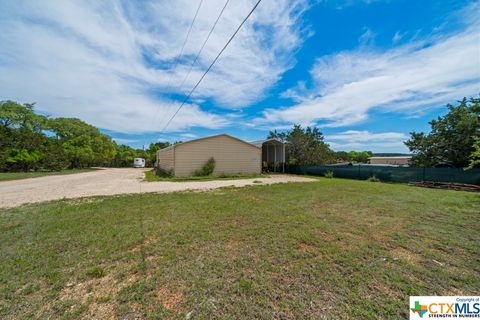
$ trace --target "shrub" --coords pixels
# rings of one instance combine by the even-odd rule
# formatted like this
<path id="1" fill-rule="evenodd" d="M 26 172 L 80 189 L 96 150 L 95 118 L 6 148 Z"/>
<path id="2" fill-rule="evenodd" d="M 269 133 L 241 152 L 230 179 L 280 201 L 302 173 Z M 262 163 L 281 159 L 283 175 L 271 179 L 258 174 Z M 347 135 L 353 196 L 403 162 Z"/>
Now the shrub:
<path id="1" fill-rule="evenodd" d="M 156 175 L 160 177 L 165 178 L 171 177 L 173 176 L 173 172 L 172 170 L 168 170 L 168 171 L 158 167 L 156 167 L 155 170 Z"/>
<path id="2" fill-rule="evenodd" d="M 332 178 L 334 177 L 334 173 L 332 171 L 329 170 L 323 175 L 327 178 Z"/>
<path id="3" fill-rule="evenodd" d="M 367 180 L 367 181 L 374 182 L 381 182 L 381 180 L 374 175 L 370 176 Z"/>
<path id="4" fill-rule="evenodd" d="M 214 172 L 215 166 L 215 160 L 212 156 L 211 158 L 207 160 L 199 170 L 194 171 L 193 176 L 210 176 Z"/>

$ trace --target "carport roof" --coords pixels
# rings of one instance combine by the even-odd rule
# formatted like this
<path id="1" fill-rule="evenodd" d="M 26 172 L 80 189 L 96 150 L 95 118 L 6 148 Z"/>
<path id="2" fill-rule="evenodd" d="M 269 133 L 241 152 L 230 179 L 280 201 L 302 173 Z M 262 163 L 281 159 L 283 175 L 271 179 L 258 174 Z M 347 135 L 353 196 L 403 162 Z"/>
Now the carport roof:
<path id="1" fill-rule="evenodd" d="M 284 144 L 283 142 L 277 139 L 273 138 L 264 140 L 253 141 L 249 143 L 252 144 L 258 147 L 263 147 L 261 146 L 265 143 Z"/>

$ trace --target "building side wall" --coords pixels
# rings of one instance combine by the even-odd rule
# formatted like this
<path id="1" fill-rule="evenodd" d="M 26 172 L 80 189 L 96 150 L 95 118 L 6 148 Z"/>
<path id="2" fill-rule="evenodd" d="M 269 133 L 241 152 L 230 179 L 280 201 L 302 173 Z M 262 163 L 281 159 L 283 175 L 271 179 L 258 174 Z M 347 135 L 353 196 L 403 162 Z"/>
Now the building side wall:
<path id="1" fill-rule="evenodd" d="M 261 173 L 261 149 L 226 136 L 218 136 L 210 138 L 191 142 L 176 146 L 175 161 L 175 176 L 188 176 L 192 175 L 194 171 L 200 169 L 209 158 L 213 157 L 216 162 L 214 174 L 233 174 L 237 173 L 246 174 L 257 174 Z"/>
<path id="2" fill-rule="evenodd" d="M 381 164 L 400 165 L 408 165 L 410 161 L 410 159 L 400 158 L 390 158 L 386 159 L 370 159 L 370 163 L 373 164 Z"/>
<path id="3" fill-rule="evenodd" d="M 157 153 L 157 165 L 159 168 L 168 172 L 172 171 L 172 173 L 173 173 L 175 165 L 175 148 L 171 148 L 170 150 L 164 151 L 159 150 Z"/>

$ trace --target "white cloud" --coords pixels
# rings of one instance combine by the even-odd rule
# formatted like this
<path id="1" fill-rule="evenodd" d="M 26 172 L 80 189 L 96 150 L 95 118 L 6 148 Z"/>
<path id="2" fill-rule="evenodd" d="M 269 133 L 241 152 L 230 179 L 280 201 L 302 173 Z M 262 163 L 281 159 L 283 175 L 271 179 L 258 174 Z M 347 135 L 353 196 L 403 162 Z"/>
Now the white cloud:
<path id="1" fill-rule="evenodd" d="M 199 137 L 195 134 L 187 133 L 183 133 L 179 135 L 181 137 L 185 139 L 194 139 Z"/>
<path id="2" fill-rule="evenodd" d="M 129 139 L 113 137 L 113 139 L 116 143 L 121 144 L 130 144 L 135 143 L 140 141 L 141 140 L 133 139 Z"/>
<path id="3" fill-rule="evenodd" d="M 107 1 L 3 1 L 0 5 L 0 99 L 12 99 L 22 102 L 36 101 L 39 110 L 54 116 L 75 116 L 102 128 L 117 131 L 135 133 L 160 130 L 179 105 L 179 100 L 171 100 L 166 91 L 175 94 L 186 92 L 199 77 L 253 5 L 253 1 L 231 1 L 182 91 L 177 85 L 184 77 L 190 62 L 202 43 L 225 0 L 210 0 L 204 2 L 182 57 L 177 57 L 198 3 L 197 1 L 161 1 L 123 2 L 111 0 Z M 218 128 L 228 125 L 232 119 L 227 116 L 204 111 L 197 103 L 206 99 L 212 99 L 222 107 L 244 107 L 262 98 L 264 94 L 293 63 L 290 53 L 300 45 L 302 31 L 298 19 L 307 6 L 302 0 L 294 2 L 284 0 L 262 3 L 197 91 L 192 103 L 186 105 L 170 125 L 169 131 L 184 130 L 193 127 Z M 174 59 L 179 59 L 178 69 L 173 70 Z M 168 87 L 170 77 L 174 86 Z"/>
<path id="4" fill-rule="evenodd" d="M 296 123 L 303 124 L 319 123 L 323 126 L 334 127 L 354 125 L 366 120 L 370 111 L 374 109 L 381 112 L 399 112 L 405 114 L 420 114 L 431 108 L 438 107 L 466 96 L 472 96 L 480 93 L 480 36 L 478 22 L 473 22 L 462 32 L 442 37 L 437 36 L 384 51 L 362 48 L 352 51 L 341 52 L 319 58 L 311 70 L 312 86 L 308 92 L 303 86 L 297 91 L 290 89 L 287 94 L 295 99 L 296 105 L 275 109 L 266 109 L 261 118 L 255 119 L 254 123 L 260 125 L 264 124 L 281 125 Z"/>
<path id="5" fill-rule="evenodd" d="M 326 142 L 335 150 L 370 150 L 375 151 L 382 150 L 382 152 L 405 152 L 408 150 L 403 142 L 409 138 L 407 134 L 399 132 L 390 132 L 374 133 L 367 131 L 350 130 L 340 133 L 328 135 L 325 136 Z"/>
<path id="6" fill-rule="evenodd" d="M 390 142 L 403 141 L 409 138 L 406 134 L 398 132 L 393 132 L 373 133 L 366 131 L 349 130 L 344 132 L 336 134 L 328 135 L 328 140 L 338 140 L 350 142 L 362 142 L 377 141 Z"/>

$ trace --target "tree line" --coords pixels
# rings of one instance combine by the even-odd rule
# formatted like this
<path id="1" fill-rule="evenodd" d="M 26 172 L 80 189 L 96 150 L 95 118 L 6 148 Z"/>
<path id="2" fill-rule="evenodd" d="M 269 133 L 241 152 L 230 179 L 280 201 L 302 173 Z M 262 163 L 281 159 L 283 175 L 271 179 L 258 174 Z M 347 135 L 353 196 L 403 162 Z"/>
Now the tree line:
<path id="1" fill-rule="evenodd" d="M 409 149 L 412 155 L 411 165 L 416 166 L 429 167 L 439 165 L 445 165 L 455 167 L 466 167 L 471 168 L 480 166 L 480 98 L 464 98 L 455 105 L 447 105 L 448 113 L 429 122 L 431 129 L 430 133 L 418 132 L 411 132 L 408 140 L 404 142 Z M 291 165 L 319 165 L 340 162 L 366 163 L 374 154 L 370 151 L 344 151 L 334 152 L 324 140 L 322 132 L 316 127 L 309 127 L 303 128 L 299 125 L 294 125 L 292 129 L 284 132 L 271 131 L 267 138 L 274 138 L 286 143 L 286 153 L 287 163 Z"/>
<path id="2" fill-rule="evenodd" d="M 455 167 L 465 167 L 472 168 L 480 165 L 480 98 L 464 98 L 455 105 L 448 104 L 447 107 L 448 112 L 443 116 L 441 116 L 429 122 L 431 129 L 430 133 L 418 132 L 412 132 L 410 139 L 405 142 L 405 144 L 413 154 L 412 165 L 429 167 L 440 164 L 449 165 Z"/>
<path id="3" fill-rule="evenodd" d="M 270 132 L 266 139 L 276 139 L 285 143 L 286 160 L 288 165 L 318 165 L 342 162 L 363 163 L 367 163 L 369 158 L 373 156 L 373 152 L 369 151 L 349 151 L 351 152 L 341 151 L 335 152 L 330 148 L 329 144 L 324 141 L 324 136 L 318 127 L 312 127 L 308 126 L 304 128 L 300 125 L 294 125 L 291 130 L 279 132 L 275 130 Z"/>
<path id="4" fill-rule="evenodd" d="M 21 104 L 11 101 L 1 101 L 0 106 L 0 171 L 60 170 L 65 169 L 82 168 L 96 166 L 131 167 L 135 157 L 145 158 L 148 165 L 152 165 L 156 159 L 156 150 L 166 147 L 171 144 L 167 142 L 152 143 L 147 150 L 133 148 L 126 145 L 119 145 L 109 136 L 102 133 L 95 127 L 75 118 L 53 118 L 37 114 L 34 110 L 34 104 Z"/>
<path id="5" fill-rule="evenodd" d="M 135 157 L 145 158 L 147 166 L 153 166 L 156 160 L 156 151 L 169 146 L 169 142 L 152 143 L 146 150 L 133 148 L 126 145 L 119 145 L 109 136 L 101 132 L 95 127 L 75 118 L 53 118 L 37 114 L 34 110 L 34 104 L 21 104 L 11 101 L 1 101 L 0 106 L 0 171 L 58 170 L 98 166 L 131 167 Z M 480 166 L 480 98 L 465 98 L 456 105 L 447 105 L 448 113 L 429 122 L 431 129 L 430 133 L 412 132 L 410 139 L 404 142 L 413 156 L 411 165 L 428 167 L 444 163 L 456 167 L 472 167 Z M 286 156 L 288 165 L 317 165 L 341 162 L 366 163 L 373 154 L 371 151 L 334 152 L 324 140 L 324 136 L 319 128 L 294 125 L 291 130 L 281 132 L 271 131 L 267 138 L 275 138 L 286 143 Z"/>

